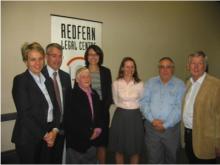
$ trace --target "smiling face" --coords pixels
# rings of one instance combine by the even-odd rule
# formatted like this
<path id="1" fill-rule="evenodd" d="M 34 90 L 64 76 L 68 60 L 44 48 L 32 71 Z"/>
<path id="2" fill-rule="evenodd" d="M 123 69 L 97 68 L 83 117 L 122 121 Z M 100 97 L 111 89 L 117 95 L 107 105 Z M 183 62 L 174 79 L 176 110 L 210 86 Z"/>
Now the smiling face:
<path id="1" fill-rule="evenodd" d="M 98 65 L 99 61 L 99 56 L 93 49 L 89 49 L 88 54 L 88 60 L 89 64 L 94 65 Z"/>
<path id="2" fill-rule="evenodd" d="M 91 82 L 91 77 L 88 69 L 86 70 L 81 71 L 76 77 L 76 80 L 80 87 L 86 89 L 90 88 Z"/>
<path id="3" fill-rule="evenodd" d="M 28 69 L 33 73 L 39 75 L 44 65 L 44 57 L 39 51 L 33 50 L 29 52 L 28 55 L 27 61 L 25 61 L 26 64 Z"/>
<path id="4" fill-rule="evenodd" d="M 123 68 L 124 77 L 133 77 L 135 71 L 135 67 L 133 61 L 127 60 L 129 61 L 125 61 Z"/>
<path id="5" fill-rule="evenodd" d="M 200 78 L 204 73 L 206 69 L 205 60 L 205 58 L 201 56 L 194 56 L 195 57 L 191 57 L 189 60 L 188 68 L 191 74 L 193 79 L 196 80 Z"/>
<path id="6" fill-rule="evenodd" d="M 174 71 L 174 67 L 173 63 L 169 60 L 165 59 L 165 60 L 160 61 L 159 66 L 159 74 L 162 81 L 162 82 L 166 83 L 167 82 L 172 78 Z"/>
<path id="7" fill-rule="evenodd" d="M 52 69 L 57 70 L 59 69 L 62 63 L 63 56 L 61 50 L 59 50 L 59 49 L 55 47 L 51 47 L 51 49 L 50 47 L 48 53 L 46 57 L 47 61 L 47 63 Z"/>

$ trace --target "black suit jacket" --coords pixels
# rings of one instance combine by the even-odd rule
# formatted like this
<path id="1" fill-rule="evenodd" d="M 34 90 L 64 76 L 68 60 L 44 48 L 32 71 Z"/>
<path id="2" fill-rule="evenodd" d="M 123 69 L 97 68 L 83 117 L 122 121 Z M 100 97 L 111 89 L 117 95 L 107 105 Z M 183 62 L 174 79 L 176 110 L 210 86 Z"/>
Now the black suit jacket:
<path id="1" fill-rule="evenodd" d="M 94 114 L 94 120 L 92 120 L 92 114 L 91 114 L 89 101 L 86 94 L 83 90 L 78 87 L 77 83 L 75 83 L 74 88 L 68 97 L 68 107 L 66 110 L 64 114 L 64 125 L 66 136 L 67 147 L 70 147 L 80 152 L 84 152 L 92 145 L 94 145 L 94 141 L 91 141 L 90 138 L 93 132 L 94 128 L 102 128 L 102 118 L 100 118 L 100 102 L 98 94 L 93 89 L 92 94 L 92 95 Z"/>
<path id="2" fill-rule="evenodd" d="M 37 142 L 42 139 L 48 130 L 47 118 L 48 114 L 48 104 L 44 95 L 27 69 L 25 72 L 15 77 L 13 83 L 12 93 L 17 112 L 17 116 L 15 126 L 13 132 L 12 138 L 12 142 L 13 142 L 19 145 L 33 143 Z M 54 107 L 53 112 L 53 119 L 52 126 L 58 128 L 59 128 L 60 113 L 57 109 L 58 105 L 55 97 L 55 93 L 52 87 L 51 83 L 52 83 L 50 79 L 46 79 L 45 84 L 50 97 Z"/>
<path id="3" fill-rule="evenodd" d="M 62 88 L 63 98 L 63 105 L 64 103 L 63 107 L 63 109 L 64 107 L 63 112 L 65 112 L 66 104 L 65 106 L 66 102 L 66 96 L 68 95 L 67 93 L 71 91 L 72 87 L 71 86 L 71 79 L 69 74 L 59 69 L 58 72 L 60 79 Z M 49 79 L 51 79 L 48 72 L 46 65 L 42 70 L 42 72 L 46 78 L 47 77 Z"/>

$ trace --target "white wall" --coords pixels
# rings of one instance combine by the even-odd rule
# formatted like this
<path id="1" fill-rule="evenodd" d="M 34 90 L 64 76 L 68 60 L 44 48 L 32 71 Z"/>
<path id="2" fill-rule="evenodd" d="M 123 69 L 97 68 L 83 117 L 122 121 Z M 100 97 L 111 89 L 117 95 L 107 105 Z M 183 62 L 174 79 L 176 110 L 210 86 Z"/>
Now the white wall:
<path id="1" fill-rule="evenodd" d="M 25 67 L 21 59 L 20 47 L 25 42 L 39 41 L 45 47 L 50 41 L 50 14 L 54 14 L 95 20 L 103 22 L 103 48 L 105 55 L 104 64 L 110 68 L 114 79 L 116 77 L 121 59 L 125 56 L 131 56 L 136 60 L 140 76 L 144 81 L 157 74 L 157 61 L 164 56 L 169 56 L 173 58 L 176 63 L 176 75 L 184 80 L 188 74 L 185 68 L 187 55 L 196 50 L 204 50 L 208 55 L 210 66 L 210 73 L 220 77 L 220 68 L 219 64 L 220 58 L 220 20 L 220 2 L 41 2 L 37 2 L 2 2 L 1 28 L 2 40 L 1 58 L 2 66 L 1 70 L 2 80 L 1 94 L 2 94 L 1 114 L 16 112 L 15 107 L 11 96 L 12 82 L 14 76 L 24 71 Z M 10 142 L 14 121 L 1 122 L 2 132 L 2 149 L 3 151 L 15 148 Z"/>

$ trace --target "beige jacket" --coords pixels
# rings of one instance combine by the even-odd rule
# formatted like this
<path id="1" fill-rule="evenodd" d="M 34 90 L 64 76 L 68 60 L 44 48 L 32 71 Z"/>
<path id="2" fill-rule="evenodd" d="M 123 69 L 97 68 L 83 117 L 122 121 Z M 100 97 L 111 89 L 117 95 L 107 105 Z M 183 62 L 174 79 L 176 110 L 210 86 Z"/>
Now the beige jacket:
<path id="1" fill-rule="evenodd" d="M 220 80 L 208 74 L 207 74 L 200 88 L 196 97 L 194 105 L 193 120 L 193 140 L 192 138 L 193 145 L 193 149 L 196 156 L 201 159 L 212 159 L 216 157 L 215 151 L 215 147 L 220 149 Z M 185 95 L 183 99 L 183 104 L 182 117 L 185 103 L 185 97 L 192 84 L 189 80 L 187 83 L 187 87 Z M 182 128 L 182 133 L 184 133 L 183 129 Z"/>

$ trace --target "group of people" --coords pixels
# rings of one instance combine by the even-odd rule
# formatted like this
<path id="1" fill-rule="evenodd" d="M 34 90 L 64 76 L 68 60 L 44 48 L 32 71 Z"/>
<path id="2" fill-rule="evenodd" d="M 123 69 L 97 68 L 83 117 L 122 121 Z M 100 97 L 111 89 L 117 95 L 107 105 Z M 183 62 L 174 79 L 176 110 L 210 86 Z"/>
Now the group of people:
<path id="1" fill-rule="evenodd" d="M 13 82 L 12 94 L 17 111 L 17 116 L 12 138 L 20 163 L 36 164 L 34 163 L 61 164 L 64 154 L 66 164 L 106 164 L 106 148 L 115 153 L 115 160 L 117 164 L 125 164 L 125 156 L 129 156 L 130 164 L 138 164 L 145 145 L 147 153 L 148 163 L 176 163 L 177 153 L 180 148 L 180 134 L 183 133 L 183 145 L 190 163 L 216 163 L 216 157 L 220 157 L 220 80 L 206 72 L 207 62 L 207 57 L 202 50 L 188 55 L 188 66 L 191 76 L 185 85 L 183 81 L 174 76 L 175 62 L 169 57 L 164 57 L 159 60 L 158 64 L 159 76 L 153 77 L 144 84 L 139 77 L 135 60 L 130 57 L 125 57 L 121 62 L 116 80 L 112 83 L 111 71 L 102 65 L 104 56 L 102 49 L 96 45 L 89 46 L 84 54 L 85 66 L 76 71 L 74 86 L 72 88 L 70 75 L 60 69 L 63 57 L 62 46 L 56 43 L 48 44 L 45 51 L 40 43 L 35 42 L 28 44 L 24 44 L 21 49 L 23 60 L 27 67 L 26 71 L 16 76 Z M 109 108 L 114 103 L 117 107 L 114 114 L 110 129 L 109 126 Z M 66 147 L 66 154 L 62 153 Z"/>

